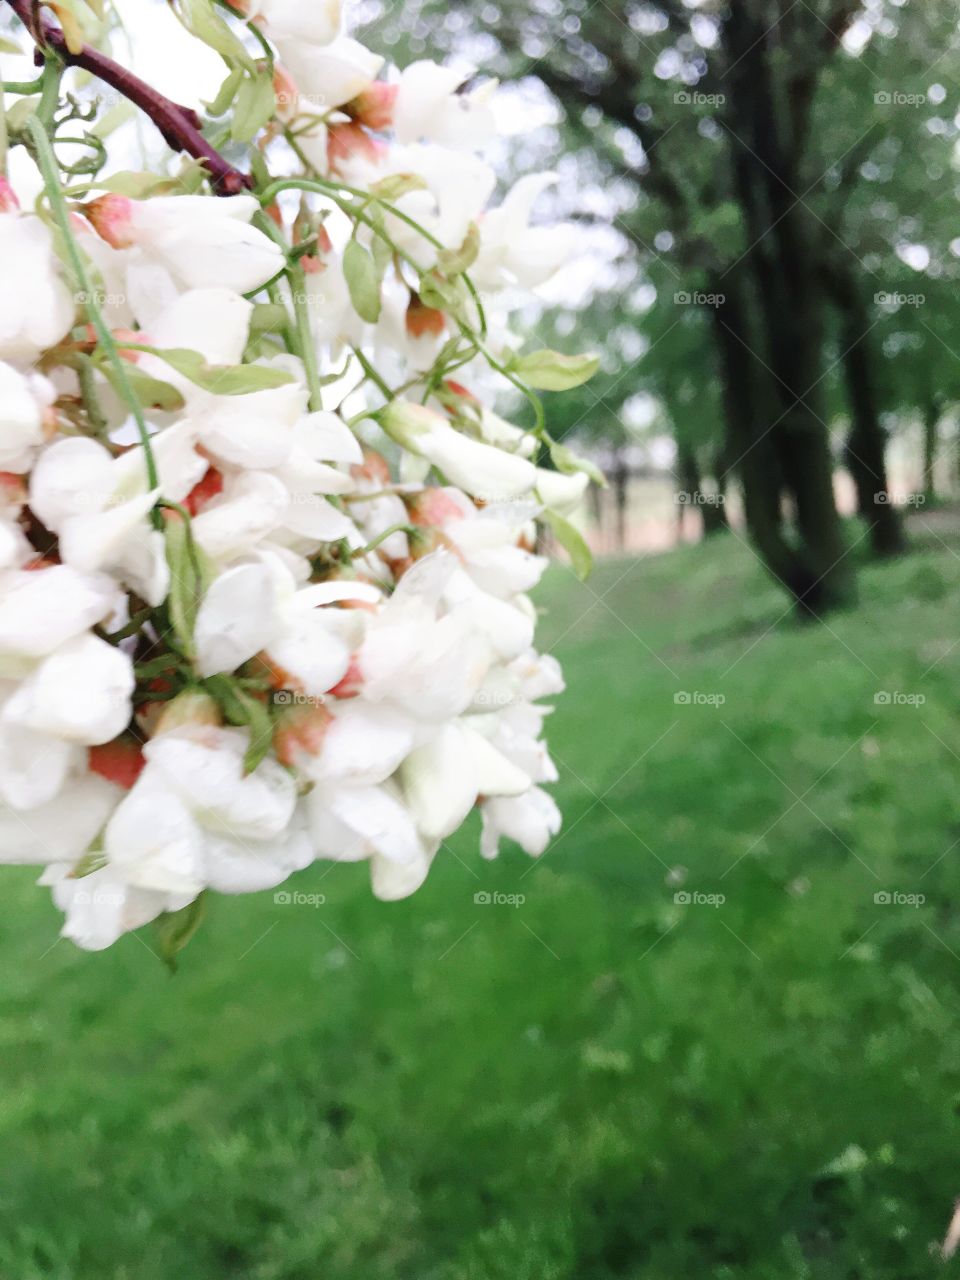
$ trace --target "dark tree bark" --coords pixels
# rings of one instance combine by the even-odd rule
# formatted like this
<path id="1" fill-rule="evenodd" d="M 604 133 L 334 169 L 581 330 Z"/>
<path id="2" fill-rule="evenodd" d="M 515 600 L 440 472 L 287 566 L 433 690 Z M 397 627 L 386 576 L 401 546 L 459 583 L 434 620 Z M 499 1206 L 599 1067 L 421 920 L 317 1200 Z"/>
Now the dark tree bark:
<path id="1" fill-rule="evenodd" d="M 833 491 L 833 461 L 820 403 L 824 302 L 817 271 L 811 269 L 820 248 L 809 214 L 798 197 L 803 188 L 799 154 L 790 126 L 778 117 L 770 60 L 778 54 L 762 5 L 746 1 L 731 7 L 725 29 L 731 73 L 725 120 L 730 139 L 736 195 L 750 242 L 740 267 L 755 300 L 761 342 L 744 340 L 757 367 L 752 379 L 764 389 L 754 411 L 761 414 L 758 440 L 769 437 L 779 463 L 780 484 L 791 500 L 795 519 L 795 547 L 786 571 L 774 570 L 793 589 L 800 610 L 817 615 L 850 599 L 854 586 Z M 742 471 L 745 492 L 750 486 L 749 471 Z M 777 548 L 777 564 L 784 562 L 783 548 Z"/>
<path id="2" fill-rule="evenodd" d="M 854 482 L 859 516 L 869 525 L 871 548 L 875 556 L 888 558 L 905 550 L 906 540 L 901 515 L 890 501 L 890 491 L 885 459 L 886 437 L 880 422 L 873 376 L 869 315 L 853 275 L 838 261 L 829 272 L 828 285 L 840 318 L 841 361 L 851 424 L 844 451 L 844 462 Z"/>

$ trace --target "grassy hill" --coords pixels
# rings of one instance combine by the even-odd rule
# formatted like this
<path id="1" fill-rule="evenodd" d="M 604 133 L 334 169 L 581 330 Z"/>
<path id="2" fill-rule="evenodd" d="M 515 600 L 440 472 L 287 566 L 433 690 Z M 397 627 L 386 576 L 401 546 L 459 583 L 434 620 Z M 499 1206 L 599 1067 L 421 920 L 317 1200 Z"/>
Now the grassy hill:
<path id="1" fill-rule="evenodd" d="M 322 906 L 276 904 L 271 894 L 219 901 L 172 979 L 149 952 L 149 930 L 96 957 L 55 942 L 58 918 L 29 871 L 4 871 L 0 1049 L 0 1278 L 7 1280 L 673 1280 L 918 1280 L 943 1268 L 930 1254 L 960 1190 L 960 806 L 958 543 L 938 532 L 918 554 L 862 572 L 861 607 L 819 626 L 796 626 L 747 549 L 733 536 L 645 561 L 608 561 L 584 587 L 558 568 L 543 587 L 544 641 L 563 660 L 571 687 L 551 722 L 565 830 L 537 864 L 513 850 L 493 865 L 479 861 L 474 823 L 449 844 L 420 895 L 389 907 L 371 900 L 362 866 L 315 867 L 288 886 L 326 899 Z M 523 895 L 521 905 L 475 903 L 476 893 Z"/>

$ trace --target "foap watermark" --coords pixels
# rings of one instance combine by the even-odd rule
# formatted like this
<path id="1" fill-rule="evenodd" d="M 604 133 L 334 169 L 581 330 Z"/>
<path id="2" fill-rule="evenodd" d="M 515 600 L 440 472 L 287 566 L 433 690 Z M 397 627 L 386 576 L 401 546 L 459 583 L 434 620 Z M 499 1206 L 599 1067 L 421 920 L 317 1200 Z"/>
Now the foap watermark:
<path id="1" fill-rule="evenodd" d="M 325 705 L 327 697 L 323 694 L 315 695 L 309 695 L 301 691 L 282 689 L 274 692 L 272 696 L 272 702 L 274 706 L 283 707 L 303 706 L 318 707 Z"/>
<path id="2" fill-rule="evenodd" d="M 473 901 L 475 905 L 488 905 L 521 907 L 527 899 L 524 894 L 505 893 L 498 891 L 479 891 L 473 894 Z"/>
<path id="3" fill-rule="evenodd" d="M 919 307 L 925 305 L 926 298 L 924 293 L 905 293 L 897 291 L 878 291 L 874 296 L 874 304 L 881 306 L 896 309 L 906 306 L 911 307 Z"/>
<path id="4" fill-rule="evenodd" d="M 918 707 L 925 705 L 926 699 L 925 694 L 894 690 L 882 690 L 874 692 L 873 703 L 878 706 L 897 705 Z"/>
<path id="5" fill-rule="evenodd" d="M 503 690 L 485 690 L 481 689 L 474 696 L 473 705 L 478 707 L 501 708 L 515 704 L 521 701 L 519 695 L 514 692 Z"/>
<path id="6" fill-rule="evenodd" d="M 879 491 L 874 494 L 874 505 L 886 505 L 908 507 L 920 507 L 925 505 L 926 497 L 923 493 L 914 493 L 906 495 L 896 495 L 886 491 Z"/>
<path id="7" fill-rule="evenodd" d="M 875 905 L 884 905 L 903 906 L 918 908 L 924 905 L 926 901 L 925 895 L 921 893 L 907 893 L 897 890 L 890 891 L 879 891 L 873 894 L 873 901 Z"/>
<path id="8" fill-rule="evenodd" d="M 712 107 L 723 106 L 726 101 L 726 95 L 721 93 L 709 94 L 694 90 L 684 91 L 675 92 L 673 102 L 677 105 L 708 106 Z"/>
<path id="9" fill-rule="evenodd" d="M 675 496 L 676 502 L 681 505 L 702 506 L 723 506 L 727 500 L 723 493 L 710 493 L 698 491 L 678 491 Z"/>
<path id="10" fill-rule="evenodd" d="M 716 309 L 725 305 L 725 295 L 721 293 L 712 293 L 695 290 L 693 291 L 679 291 L 674 294 L 673 301 L 675 305 L 694 306 L 704 306 Z"/>
<path id="11" fill-rule="evenodd" d="M 80 888 L 74 891 L 73 901 L 74 905 L 97 906 L 122 907 L 126 896 L 118 890 L 92 889 Z"/>
<path id="12" fill-rule="evenodd" d="M 726 901 L 725 895 L 721 893 L 708 893 L 692 890 L 679 890 L 673 894 L 674 904 L 680 906 L 706 906 L 717 908 L 724 905 Z"/>
<path id="13" fill-rule="evenodd" d="M 306 906 L 317 908 L 327 903 L 325 895 L 317 893 L 307 893 L 300 891 L 279 890 L 274 895 L 274 904 L 279 905 Z"/>
<path id="14" fill-rule="evenodd" d="M 696 691 L 676 691 L 673 696 L 674 705 L 701 705 L 718 707 L 724 705 L 727 697 L 721 693 L 715 693 Z"/>
<path id="15" fill-rule="evenodd" d="M 906 93 L 899 90 L 881 90 L 874 93 L 874 101 L 876 105 L 885 105 L 919 107 L 927 103 L 927 95 L 923 93 Z"/>
<path id="16" fill-rule="evenodd" d="M 75 302 L 80 305 L 86 305 L 93 304 L 99 306 L 123 306 L 127 301 L 125 293 L 94 289 L 90 291 L 84 290 L 77 291 L 74 295 Z"/>

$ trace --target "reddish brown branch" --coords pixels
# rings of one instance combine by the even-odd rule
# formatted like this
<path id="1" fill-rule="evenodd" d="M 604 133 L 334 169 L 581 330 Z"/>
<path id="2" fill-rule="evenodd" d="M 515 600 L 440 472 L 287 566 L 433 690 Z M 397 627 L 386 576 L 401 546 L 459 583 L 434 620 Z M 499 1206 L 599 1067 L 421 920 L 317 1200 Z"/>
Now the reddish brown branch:
<path id="1" fill-rule="evenodd" d="M 71 52 L 61 29 L 37 14 L 38 6 L 30 0 L 7 0 L 38 46 L 38 61 L 42 50 L 49 49 L 67 65 L 81 67 L 112 87 L 142 110 L 155 123 L 168 145 L 201 161 L 208 171 L 214 191 L 219 195 L 236 195 L 253 184 L 250 177 L 228 163 L 203 137 L 196 114 L 189 108 L 176 104 L 116 62 L 89 45 L 83 45 L 77 53 Z"/>

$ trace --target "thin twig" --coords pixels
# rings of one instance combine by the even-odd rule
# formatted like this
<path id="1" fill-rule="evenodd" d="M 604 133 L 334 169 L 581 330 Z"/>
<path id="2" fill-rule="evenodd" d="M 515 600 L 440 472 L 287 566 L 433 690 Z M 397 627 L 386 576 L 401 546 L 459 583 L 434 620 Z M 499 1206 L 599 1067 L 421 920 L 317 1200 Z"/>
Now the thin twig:
<path id="1" fill-rule="evenodd" d="M 224 196 L 238 194 L 252 185 L 250 177 L 229 164 L 203 136 L 196 113 L 192 109 L 176 104 L 132 73 L 96 49 L 85 44 L 76 52 L 71 52 L 62 30 L 44 18 L 36 17 L 31 0 L 7 0 L 42 53 L 54 53 L 65 65 L 81 67 L 111 86 L 141 109 L 157 126 L 168 145 L 175 150 L 185 152 L 205 165 L 215 193 Z"/>

